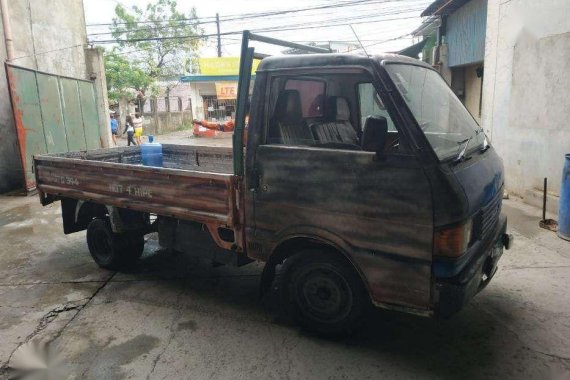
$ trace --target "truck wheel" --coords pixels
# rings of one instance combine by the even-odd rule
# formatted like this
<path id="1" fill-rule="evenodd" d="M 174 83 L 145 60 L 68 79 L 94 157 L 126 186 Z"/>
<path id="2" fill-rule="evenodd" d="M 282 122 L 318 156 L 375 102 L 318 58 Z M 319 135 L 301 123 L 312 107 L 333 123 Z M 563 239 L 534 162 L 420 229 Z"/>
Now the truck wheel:
<path id="1" fill-rule="evenodd" d="M 141 257 L 143 253 L 144 249 L 145 242 L 144 238 L 144 234 L 137 231 L 131 231 L 126 233 L 126 238 L 128 241 L 125 248 L 126 253 L 132 257 L 135 260 Z"/>
<path id="2" fill-rule="evenodd" d="M 361 324 L 370 306 L 369 298 L 361 279 L 352 267 L 333 253 L 313 250 L 307 250 L 286 259 L 275 279 L 274 288 L 289 313 L 302 327 L 320 334 L 329 336 L 350 334 Z"/>
<path id="3" fill-rule="evenodd" d="M 101 219 L 97 218 L 92 220 L 88 226 L 86 236 L 89 250 L 95 262 L 101 267 L 114 270 L 131 266 L 141 256 L 144 246 L 144 238 L 142 234 L 136 235 L 131 233 L 119 234 L 113 233 L 111 226 L 108 220 Z"/>

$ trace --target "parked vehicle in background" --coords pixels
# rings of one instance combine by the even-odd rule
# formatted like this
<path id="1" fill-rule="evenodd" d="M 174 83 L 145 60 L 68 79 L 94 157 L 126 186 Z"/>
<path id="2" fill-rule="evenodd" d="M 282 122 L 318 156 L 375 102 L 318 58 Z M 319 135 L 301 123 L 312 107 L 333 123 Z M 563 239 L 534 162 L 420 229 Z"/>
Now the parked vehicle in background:
<path id="1" fill-rule="evenodd" d="M 323 50 L 245 33 L 243 41 L 233 149 L 163 145 L 164 168 L 140 167 L 140 147 L 36 156 L 35 171 L 41 200 L 44 205 L 61 199 L 65 234 L 87 229 L 87 240 L 92 256 L 100 266 L 113 269 L 131 265 L 143 253 L 144 234 L 157 230 L 161 246 L 237 267 L 255 260 L 267 262 L 261 278 L 261 291 L 279 299 L 299 324 L 321 333 L 332 334 L 349 332 L 358 326 L 370 305 L 426 316 L 448 316 L 457 311 L 491 281 L 504 248 L 508 249 L 511 241 L 501 209 L 504 178 L 502 162 L 476 123 L 436 71 L 419 61 L 395 55 L 364 56 L 341 54 L 314 54 L 264 58 L 258 67 L 252 96 L 246 149 L 242 143 L 252 60 L 260 56 L 249 45 L 250 39 L 319 53 Z"/>

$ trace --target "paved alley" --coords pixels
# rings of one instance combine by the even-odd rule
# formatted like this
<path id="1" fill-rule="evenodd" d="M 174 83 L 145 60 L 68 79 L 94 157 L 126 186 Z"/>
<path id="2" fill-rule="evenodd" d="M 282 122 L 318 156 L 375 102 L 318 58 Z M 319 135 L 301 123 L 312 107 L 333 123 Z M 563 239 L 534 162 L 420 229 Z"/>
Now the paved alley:
<path id="1" fill-rule="evenodd" d="M 255 264 L 240 268 L 218 267 L 184 256 L 162 252 L 151 235 L 148 239 L 143 257 L 133 273 L 116 273 L 98 268 L 89 255 L 83 233 L 63 235 L 58 202 L 42 209 L 36 197 L 4 197 L 0 197 L 0 342 L 0 359 L 5 368 L 12 355 L 12 365 L 26 355 L 26 350 L 47 343 L 54 364 L 69 378 L 149 378 L 153 379 L 190 378 L 296 379 L 301 378 L 448 378 L 479 379 L 489 378 L 566 379 L 570 370 L 570 298 L 567 288 L 570 281 L 570 244 L 537 227 L 540 211 L 513 199 L 503 202 L 516 243 L 502 260 L 500 269 L 490 285 L 463 311 L 451 319 L 439 321 L 378 310 L 369 319 L 365 328 L 354 336 L 343 341 L 328 341 L 300 332 L 297 327 L 274 322 L 266 314 L 258 299 L 258 285 L 261 266 Z"/>

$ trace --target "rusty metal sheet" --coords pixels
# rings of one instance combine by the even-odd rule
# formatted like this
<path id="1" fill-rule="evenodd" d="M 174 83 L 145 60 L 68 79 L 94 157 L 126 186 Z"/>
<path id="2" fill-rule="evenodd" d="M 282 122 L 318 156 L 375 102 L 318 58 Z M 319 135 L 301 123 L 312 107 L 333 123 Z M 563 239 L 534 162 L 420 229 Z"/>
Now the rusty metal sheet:
<path id="1" fill-rule="evenodd" d="M 344 251 L 366 279 L 373 301 L 379 304 L 395 304 L 426 310 L 430 303 L 433 220 L 431 190 L 429 182 L 416 158 L 409 156 L 389 155 L 382 161 L 375 160 L 375 153 L 360 151 L 348 151 L 302 147 L 263 145 L 257 148 L 256 159 L 259 184 L 258 191 L 246 195 L 255 198 L 247 202 L 255 208 L 255 230 L 248 229 L 247 241 L 261 244 L 261 252 L 256 258 L 264 261 L 277 244 L 292 237 L 309 236 L 327 240 Z"/>
<path id="2" fill-rule="evenodd" d="M 68 146 L 69 151 L 81 150 L 85 150 L 87 147 L 84 129 L 77 81 L 69 78 L 60 78 L 61 95 L 66 131 Z"/>
<path id="3" fill-rule="evenodd" d="M 93 83 L 82 79 L 64 77 L 7 64 L 6 68 L 14 117 L 20 152 L 20 156 L 25 177 L 25 186 L 28 191 L 33 190 L 36 184 L 32 169 L 32 156 L 40 154 L 66 152 L 76 150 L 93 149 L 101 147 L 96 100 Z"/>
<path id="4" fill-rule="evenodd" d="M 233 198 L 235 183 L 231 174 L 196 172 L 176 169 L 154 168 L 137 165 L 84 160 L 72 158 L 45 156 L 37 156 L 35 162 L 39 190 L 47 194 L 89 200 L 99 203 L 197 221 L 204 223 L 215 223 L 232 227 L 236 221 Z"/>
<path id="5" fill-rule="evenodd" d="M 85 135 L 87 149 L 96 149 L 102 147 L 102 142 L 100 137 L 99 124 L 99 116 L 97 111 L 95 93 L 92 83 L 80 81 L 77 81 L 80 98 L 80 103 L 82 114 L 83 127 Z"/>
<path id="6" fill-rule="evenodd" d="M 35 181 L 32 169 L 32 158 L 34 154 L 41 154 L 47 152 L 46 140 L 44 134 L 43 125 L 35 72 L 28 70 L 14 70 L 8 67 L 7 71 L 17 134 L 20 147 L 20 152 L 22 164 L 25 175 L 26 189 L 33 189 Z"/>
<path id="7" fill-rule="evenodd" d="M 47 149 L 47 153 L 56 153 L 68 151 L 67 140 L 63 118 L 62 108 L 60 100 L 60 93 L 58 77 L 41 73 L 37 73 L 37 82 L 43 126 Z"/>

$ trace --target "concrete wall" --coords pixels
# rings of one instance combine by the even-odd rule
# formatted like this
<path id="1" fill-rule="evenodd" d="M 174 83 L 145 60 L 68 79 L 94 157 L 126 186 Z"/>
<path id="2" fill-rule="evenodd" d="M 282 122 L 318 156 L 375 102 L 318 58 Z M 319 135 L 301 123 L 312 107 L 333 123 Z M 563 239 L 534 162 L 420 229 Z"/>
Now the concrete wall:
<path id="1" fill-rule="evenodd" d="M 86 32 L 83 5 L 82 0 L 52 0 L 48 2 L 44 0 L 8 0 L 8 8 L 14 42 L 15 58 L 12 63 L 18 65 L 55 74 L 88 79 L 85 56 Z M 0 193 L 22 186 L 23 182 L 23 173 L 21 165 L 5 74 L 3 67 L 0 72 Z M 0 57 L 3 63 L 6 59 L 6 50 L 2 24 L 0 19 Z"/>
<path id="2" fill-rule="evenodd" d="M 523 197 L 542 187 L 543 178 L 548 177 L 551 191 L 555 194 L 559 192 L 564 155 L 570 152 L 570 106 L 568 65 L 570 61 L 570 2 L 566 0 L 551 0 L 547 2 L 539 2 L 532 0 L 490 1 L 488 7 L 482 125 L 497 150 L 504 160 L 507 190 Z"/>
<path id="3" fill-rule="evenodd" d="M 205 116 L 202 95 L 216 95 L 215 85 L 214 82 L 190 82 L 190 94 L 192 101 L 192 112 L 196 117 L 198 119 L 202 120 Z"/>
<path id="4" fill-rule="evenodd" d="M 143 115 L 144 125 L 143 131 L 144 135 L 158 135 L 163 134 L 177 130 L 184 126 L 190 126 L 192 122 L 192 112 L 188 111 L 183 112 L 158 112 L 153 115 Z"/>
<path id="5" fill-rule="evenodd" d="M 482 78 L 477 77 L 476 71 L 478 67 L 482 66 L 482 63 L 479 64 L 471 65 L 464 67 L 465 89 L 464 104 L 469 111 L 477 121 L 480 125 L 481 121 L 480 112 L 481 88 L 481 82 Z"/>
<path id="6" fill-rule="evenodd" d="M 12 63 L 18 65 L 55 74 L 83 78 L 87 78 L 84 49 L 86 42 L 86 33 L 83 4 L 81 0 L 51 0 L 47 2 L 43 0 L 9 0 L 8 6 L 14 40 L 15 58 Z"/>
<path id="7" fill-rule="evenodd" d="M 96 95 L 97 105 L 97 112 L 99 116 L 99 127 L 100 143 L 101 147 L 106 148 L 113 146 L 110 128 L 109 113 L 109 105 L 107 95 L 107 88 L 105 72 L 104 57 L 103 51 L 101 49 L 93 48 L 86 48 L 85 53 L 86 67 L 88 75 L 93 81 Z"/>

